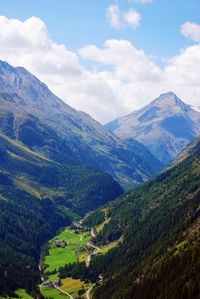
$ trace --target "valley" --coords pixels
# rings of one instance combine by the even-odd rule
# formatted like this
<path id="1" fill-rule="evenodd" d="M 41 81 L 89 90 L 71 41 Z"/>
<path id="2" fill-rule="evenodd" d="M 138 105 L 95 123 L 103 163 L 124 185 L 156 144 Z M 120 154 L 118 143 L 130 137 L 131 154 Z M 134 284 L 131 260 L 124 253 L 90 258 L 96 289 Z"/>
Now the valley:
<path id="1" fill-rule="evenodd" d="M 91 299 L 91 295 L 95 280 L 93 282 L 87 279 L 83 279 L 68 277 L 60 279 L 60 274 L 59 272 L 60 268 L 73 263 L 84 263 L 86 267 L 89 267 L 91 260 L 96 256 L 107 253 L 111 249 L 117 246 L 120 242 L 112 242 L 100 247 L 94 244 L 94 239 L 103 228 L 106 222 L 105 221 L 92 228 L 82 225 L 82 221 L 76 223 L 75 221 L 76 227 L 73 226 L 67 227 L 60 233 L 53 238 L 48 243 L 48 253 L 41 262 L 40 266 L 42 283 L 40 286 L 40 293 L 46 298 L 52 297 L 57 299 L 70 298 L 68 299 L 79 298 Z M 99 284 L 103 282 L 103 278 L 100 274 L 96 282 Z"/>
<path id="2" fill-rule="evenodd" d="M 186 104 L 173 93 L 169 92 L 160 96 L 143 108 L 103 126 L 88 115 L 69 106 L 51 92 L 48 87 L 24 68 L 12 66 L 0 60 L 0 299 L 10 298 L 31 299 L 103 299 L 107 298 L 112 299 L 199 299 L 200 289 L 200 236 L 200 113 L 191 106 Z"/>

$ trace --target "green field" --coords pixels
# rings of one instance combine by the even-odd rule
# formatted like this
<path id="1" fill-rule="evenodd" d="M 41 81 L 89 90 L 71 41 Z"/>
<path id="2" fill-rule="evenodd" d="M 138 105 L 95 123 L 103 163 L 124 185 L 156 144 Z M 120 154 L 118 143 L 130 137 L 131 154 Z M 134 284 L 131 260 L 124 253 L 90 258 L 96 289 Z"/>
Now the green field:
<path id="1" fill-rule="evenodd" d="M 79 234 L 76 234 L 74 230 L 66 229 L 57 235 L 49 241 L 49 247 L 50 245 L 49 254 L 45 257 L 45 261 L 46 267 L 45 272 L 48 276 L 47 280 L 52 281 L 58 281 L 58 269 L 66 264 L 75 262 L 80 261 L 86 260 L 89 253 L 86 249 L 86 245 L 91 239 L 91 234 L 88 232 L 81 233 L 79 229 Z M 78 295 L 78 291 L 84 287 L 85 291 L 86 290 L 92 287 L 92 284 L 86 284 L 78 279 L 73 279 L 69 277 L 62 280 L 62 284 L 61 289 L 72 295 L 75 299 Z M 67 298 L 67 295 L 60 293 L 57 289 L 45 287 L 46 286 L 41 285 L 40 290 L 42 294 L 45 298 L 62 299 Z M 101 248 L 99 253 L 104 254 L 119 244 L 121 240 L 119 240 L 106 245 Z M 103 226 L 111 219 L 106 219 L 103 223 L 99 225 L 98 230 L 102 230 Z M 64 244 L 64 248 L 57 246 L 63 245 Z M 81 298 L 85 298 L 84 294 Z"/>
<path id="2" fill-rule="evenodd" d="M 68 263 L 72 263 L 77 261 L 78 255 L 78 251 L 82 248 L 80 247 L 84 247 L 91 237 L 89 233 L 83 233 L 79 235 L 74 234 L 74 231 L 64 231 L 49 241 L 50 246 L 49 255 L 45 257 L 45 264 L 48 266 L 45 270 L 46 273 L 50 273 L 54 271 L 55 269 L 56 271 L 62 266 L 63 266 Z M 56 247 L 55 241 L 57 240 L 63 240 L 67 242 L 67 246 L 64 248 Z"/>
<path id="3" fill-rule="evenodd" d="M 41 286 L 40 289 L 42 295 L 47 298 L 59 299 L 63 299 L 70 298 L 66 295 L 62 294 L 56 289 L 52 288 L 48 288 Z"/>
<path id="4" fill-rule="evenodd" d="M 75 230 L 65 230 L 59 234 L 49 241 L 50 248 L 49 253 L 45 258 L 45 263 L 47 266 L 45 270 L 46 274 L 48 274 L 48 280 L 53 281 L 58 281 L 58 269 L 68 263 L 76 262 L 78 258 L 79 253 L 85 246 L 91 238 L 90 233 L 85 233 L 75 234 Z M 71 277 L 62 281 L 63 285 L 62 289 L 69 293 L 77 295 L 78 290 L 82 288 L 82 284 L 86 289 L 91 286 L 87 286 L 79 280 L 73 280 Z M 40 290 L 43 296 L 47 298 L 62 299 L 67 298 L 67 295 L 62 294 L 57 290 L 53 288 L 49 288 L 41 285 Z M 67 246 L 64 248 L 56 247 L 56 240 L 62 240 L 66 242 Z M 51 275 L 50 273 L 54 272 L 56 269 L 56 273 Z"/>
<path id="5" fill-rule="evenodd" d="M 33 299 L 33 297 L 32 297 L 26 293 L 26 291 L 22 289 L 17 290 L 15 293 L 18 297 L 17 298 L 19 299 Z M 17 297 L 13 298 L 15 297 L 5 297 L 7 298 L 0 297 L 0 299 L 17 299 L 15 298 Z"/>

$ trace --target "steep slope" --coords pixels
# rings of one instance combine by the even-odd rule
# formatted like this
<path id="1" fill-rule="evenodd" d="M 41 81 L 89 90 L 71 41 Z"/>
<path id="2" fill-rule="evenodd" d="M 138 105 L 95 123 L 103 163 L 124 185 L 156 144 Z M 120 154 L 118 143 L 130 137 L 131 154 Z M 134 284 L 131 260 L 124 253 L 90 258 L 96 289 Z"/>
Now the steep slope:
<path id="1" fill-rule="evenodd" d="M 93 259 L 89 270 L 96 278 L 99 274 L 103 274 L 103 285 L 97 285 L 93 293 L 93 298 L 98 299 L 106 298 L 115 299 L 121 298 L 126 299 L 134 298 L 135 299 L 162 299 L 167 298 L 178 299 L 192 299 L 199 298 L 200 290 L 199 280 L 200 276 L 200 251 L 199 247 L 200 235 L 200 137 L 195 142 L 195 147 L 190 145 L 187 151 L 192 147 L 193 151 L 176 164 L 169 168 L 154 180 L 145 184 L 137 190 L 128 193 L 105 207 L 110 221 L 104 227 L 96 239 L 96 244 L 106 244 L 111 241 L 121 238 L 121 243 L 105 255 L 100 255 Z M 96 217 L 94 212 L 88 220 L 92 221 L 100 216 L 98 210 Z"/>
<path id="2" fill-rule="evenodd" d="M 83 215 L 87 212 L 92 210 L 110 200 L 114 199 L 123 192 L 122 188 L 119 185 L 110 175 L 82 166 L 64 166 L 54 162 L 31 150 L 17 142 L 9 138 L 4 135 L 0 134 L 0 145 L 1 153 L 0 168 L 2 172 L 9 176 L 12 181 L 12 185 L 25 191 L 39 200 L 50 199 L 58 205 L 62 205 L 72 210 L 81 215 Z M 4 187 L 2 182 L 1 188 Z"/>
<path id="3" fill-rule="evenodd" d="M 53 160 L 61 163 L 77 165 L 81 163 L 106 172 L 110 174 L 119 181 L 122 185 L 137 185 L 153 175 L 162 168 L 162 164 L 156 158 L 151 155 L 151 160 L 146 159 L 144 153 L 142 161 L 134 146 L 130 147 L 86 114 L 71 108 L 54 95 L 50 91 L 47 87 L 31 74 L 23 68 L 15 68 L 4 62 L 0 62 L 0 131 L 10 137 L 21 141 L 27 146 L 34 150 L 36 150 Z"/>
<path id="4" fill-rule="evenodd" d="M 144 108 L 134 112 L 127 116 L 118 119 L 111 122 L 106 125 L 106 128 L 113 132 L 122 139 L 133 138 L 145 145 L 160 161 L 166 165 L 170 163 L 200 132 L 200 112 L 189 105 L 187 105 L 183 102 L 173 93 L 169 92 L 170 93 L 163 94 Z"/>
<path id="5" fill-rule="evenodd" d="M 71 224 L 71 216 L 77 213 L 81 215 L 116 197 L 123 192 L 121 187 L 118 184 L 110 175 L 82 166 L 65 166 L 51 161 L 40 154 L 31 150 L 18 142 L 11 139 L 4 135 L 0 134 L 0 295 L 9 294 L 18 288 L 24 287 L 28 292 L 33 292 L 39 280 L 38 262 L 40 254 L 40 248 L 60 227 Z"/>

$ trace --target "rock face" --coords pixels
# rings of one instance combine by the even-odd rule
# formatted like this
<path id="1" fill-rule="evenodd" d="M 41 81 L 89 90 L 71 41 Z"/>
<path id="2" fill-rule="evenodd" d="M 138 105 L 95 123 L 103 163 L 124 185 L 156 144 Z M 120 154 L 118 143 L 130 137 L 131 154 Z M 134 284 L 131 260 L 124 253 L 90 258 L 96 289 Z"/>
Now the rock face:
<path id="1" fill-rule="evenodd" d="M 134 148 L 134 141 L 131 146 L 124 142 L 97 122 L 84 112 L 77 111 L 66 104 L 52 93 L 45 84 L 44 84 L 26 70 L 20 67 L 15 68 L 5 62 L 0 61 L 0 132 L 12 138 L 20 141 L 33 150 L 39 152 L 52 160 L 69 165 L 77 165 L 83 164 L 101 170 L 110 174 L 123 185 L 136 185 L 143 182 L 161 169 L 163 165 L 143 146 L 141 145 L 142 150 L 144 154 L 141 157 L 141 152 L 138 152 L 139 143 Z"/>
<path id="2" fill-rule="evenodd" d="M 125 140 L 127 139 L 134 138 L 148 148 L 160 161 L 166 165 L 170 163 L 200 132 L 200 111 L 191 106 L 186 104 L 177 97 L 172 91 L 161 95 L 147 106 L 124 117 L 115 120 L 107 124 L 106 128 L 115 133 L 119 137 Z"/>

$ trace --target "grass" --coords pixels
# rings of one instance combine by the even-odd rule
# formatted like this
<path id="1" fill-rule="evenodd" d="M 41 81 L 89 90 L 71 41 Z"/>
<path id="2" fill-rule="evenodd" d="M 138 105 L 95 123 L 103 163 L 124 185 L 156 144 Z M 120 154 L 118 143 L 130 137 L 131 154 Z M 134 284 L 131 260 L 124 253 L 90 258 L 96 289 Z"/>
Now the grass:
<path id="1" fill-rule="evenodd" d="M 63 284 L 61 288 L 65 291 L 71 294 L 72 293 L 73 293 L 78 290 L 82 289 L 84 287 L 84 283 L 80 280 L 78 279 L 74 279 L 70 277 L 68 278 L 66 278 L 62 280 L 62 284 Z"/>
<path id="2" fill-rule="evenodd" d="M 78 261 L 78 256 L 79 252 L 83 252 L 85 246 L 91 238 L 91 235 L 88 233 L 75 234 L 75 230 L 65 230 L 59 234 L 49 241 L 50 248 L 49 255 L 45 257 L 45 263 L 48 265 L 45 271 L 47 274 L 53 272 L 54 270 L 58 271 L 59 268 L 64 265 L 70 263 Z M 76 297 L 78 296 L 78 291 L 84 288 L 86 290 L 92 286 L 90 284 L 86 284 L 78 279 L 67 278 L 62 280 L 62 290 Z M 67 296 L 60 293 L 57 289 L 51 288 L 46 287 L 41 285 L 40 290 L 42 294 L 45 298 L 62 299 L 67 298 Z M 68 245 L 64 248 L 56 247 L 55 240 L 64 240 Z M 58 281 L 58 273 L 57 271 L 54 275 L 49 275 L 48 280 L 53 281 Z"/>
<path id="3" fill-rule="evenodd" d="M 64 207 L 62 207 L 62 213 L 66 216 L 70 217 L 71 219 L 76 221 L 81 219 L 81 217 L 76 213 L 68 208 Z"/>
<path id="4" fill-rule="evenodd" d="M 88 233 L 83 233 L 79 235 L 74 234 L 74 231 L 64 231 L 58 235 L 52 239 L 51 239 L 49 243 L 50 245 L 49 255 L 45 257 L 45 264 L 47 264 L 47 267 L 45 271 L 46 273 L 51 272 L 55 271 L 54 270 L 58 271 L 58 269 L 66 264 L 76 262 L 78 258 L 78 250 L 82 247 L 84 247 L 91 237 Z M 56 247 L 55 245 L 55 241 L 56 239 L 63 240 L 69 244 L 64 248 Z M 80 240 L 80 237 L 82 237 L 82 240 Z"/>
<path id="5" fill-rule="evenodd" d="M 12 157 L 10 158 L 21 160 L 19 161 L 23 161 L 28 162 L 28 160 L 23 157 L 20 156 L 13 153 L 9 151 L 6 152 Z"/>
<path id="6" fill-rule="evenodd" d="M 84 262 L 85 261 L 86 262 L 89 255 L 85 250 L 84 252 L 79 255 L 79 262 Z"/>
<path id="7" fill-rule="evenodd" d="M 108 218 L 107 214 L 108 216 L 108 208 L 105 208 L 101 210 L 102 213 L 103 211 L 105 215 L 105 219 L 102 223 L 95 227 L 95 231 L 98 233 L 100 233 L 100 231 L 102 231 L 105 225 L 108 224 L 111 219 L 112 218 Z"/>
<path id="8" fill-rule="evenodd" d="M 179 255 L 182 251 L 186 249 L 188 242 L 189 241 L 185 240 L 175 246 L 175 249 L 174 256 Z"/>
<path id="9" fill-rule="evenodd" d="M 60 293 L 57 289 L 51 288 L 47 288 L 43 286 L 41 286 L 40 289 L 41 294 L 46 298 L 60 299 L 64 299 L 69 298 L 68 296 Z"/>
<path id="10" fill-rule="evenodd" d="M 48 277 L 49 282 L 50 281 L 53 282 L 58 281 L 59 277 L 58 278 L 58 273 L 56 273 L 51 275 Z"/>
<path id="11" fill-rule="evenodd" d="M 50 162 L 52 161 L 42 155 L 33 151 L 27 147 L 16 141 L 15 141 L 8 137 L 0 133 L 0 137 L 2 138 L 8 142 L 24 152 L 25 152 L 34 156 L 37 158 Z"/>
<path id="12" fill-rule="evenodd" d="M 39 199 L 41 199 L 41 196 L 39 191 L 32 186 L 26 182 L 19 181 L 15 180 L 16 185 L 21 189 L 26 191 L 26 192 Z"/>
<path id="13" fill-rule="evenodd" d="M 34 298 L 29 295 L 29 293 L 28 295 L 24 289 L 20 289 L 16 291 L 15 290 L 15 294 L 19 297 L 17 298 L 24 299 L 32 299 Z M 0 299 L 16 299 L 16 297 L 0 297 Z"/>
<path id="14" fill-rule="evenodd" d="M 25 299 L 30 299 L 34 298 L 32 297 L 26 293 L 26 291 L 22 289 L 17 290 L 15 293 L 20 297 L 18 298 Z"/>
<path id="15" fill-rule="evenodd" d="M 122 239 L 120 238 L 121 239 L 112 242 L 106 245 L 104 245 L 101 249 L 100 247 L 99 254 L 105 254 L 110 250 L 114 248 L 120 244 L 121 241 L 122 243 Z"/>
<path id="16" fill-rule="evenodd" d="M 97 233 L 98 233 L 103 230 L 104 226 L 109 223 L 109 222 L 111 219 L 112 218 L 107 218 L 105 221 L 98 225 L 95 229 Z"/>
<path id="17" fill-rule="evenodd" d="M 82 281 L 78 279 L 68 278 L 62 280 L 62 284 L 63 284 L 61 288 L 65 291 L 73 296 L 77 296 L 78 295 L 78 291 L 83 289 L 88 290 L 90 287 L 91 289 L 92 284 L 86 284 Z"/>

